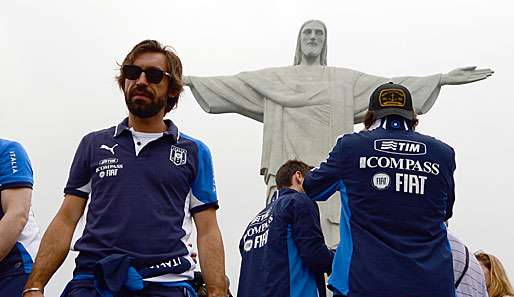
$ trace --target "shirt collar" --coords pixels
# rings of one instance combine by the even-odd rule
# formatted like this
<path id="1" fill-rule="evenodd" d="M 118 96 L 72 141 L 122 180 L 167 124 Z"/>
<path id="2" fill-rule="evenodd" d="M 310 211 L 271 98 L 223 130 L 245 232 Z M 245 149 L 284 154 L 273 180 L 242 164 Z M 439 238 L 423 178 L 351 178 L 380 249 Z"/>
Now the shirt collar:
<path id="1" fill-rule="evenodd" d="M 276 190 L 272 197 L 271 202 L 272 202 L 284 195 L 293 193 L 297 193 L 297 191 L 289 188 L 282 188 L 284 189 Z"/>
<path id="2" fill-rule="evenodd" d="M 368 128 L 368 132 L 369 131 L 379 128 L 382 128 L 388 130 L 402 130 L 404 131 L 411 130 L 406 120 L 394 117 L 386 117 L 384 118 L 378 119 Z"/>
<path id="3" fill-rule="evenodd" d="M 171 120 L 167 119 L 164 120 L 167 130 L 163 132 L 163 136 L 170 136 L 173 138 L 174 142 L 177 142 L 180 136 L 180 134 L 177 127 Z M 115 127 L 115 129 L 113 137 L 117 137 L 121 135 L 124 131 L 129 131 L 128 122 L 128 117 L 127 117 Z"/>

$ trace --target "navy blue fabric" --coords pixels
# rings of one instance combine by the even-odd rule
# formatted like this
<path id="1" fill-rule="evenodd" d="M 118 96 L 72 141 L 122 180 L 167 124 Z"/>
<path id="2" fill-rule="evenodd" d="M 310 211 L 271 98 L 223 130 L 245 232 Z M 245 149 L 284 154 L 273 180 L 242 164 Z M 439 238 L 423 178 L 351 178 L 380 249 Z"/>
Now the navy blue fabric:
<path id="1" fill-rule="evenodd" d="M 455 154 L 451 147 L 436 139 L 404 128 L 407 124 L 395 117 L 388 117 L 374 130 L 345 135 L 337 141 L 327 160 L 306 175 L 303 187 L 312 199 L 327 200 L 336 189 L 341 191 L 342 206 L 341 219 L 341 241 L 338 247 L 329 284 L 341 294 L 351 297 L 419 297 L 454 296 L 452 262 L 451 253 L 445 227 L 443 222 L 451 216 L 454 199 L 454 186 Z"/>
<path id="2" fill-rule="evenodd" d="M 16 142 L 0 139 L 0 194 L 3 189 L 25 187 L 32 188 L 33 184 L 33 173 L 30 161 L 26 152 L 20 144 Z M 26 265 L 32 265 L 32 259 L 26 259 L 26 252 L 22 245 L 18 247 L 15 245 L 4 259 L 0 263 L 0 278 L 7 276 L 17 275 L 21 275 L 25 272 L 29 273 L 30 271 Z M 0 207 L 0 220 L 4 214 L 2 207 Z M 29 271 L 24 271 L 26 267 Z"/>
<path id="3" fill-rule="evenodd" d="M 136 155 L 132 135 L 127 126 L 127 118 L 117 126 L 88 134 L 81 141 L 72 164 L 68 181 L 64 192 L 87 199 L 91 196 L 84 234 L 73 247 L 80 252 L 76 260 L 77 265 L 75 273 L 92 272 L 93 265 L 99 260 L 113 254 L 124 254 L 134 258 L 133 266 L 139 270 L 149 268 L 158 270 L 177 258 L 189 255 L 189 251 L 182 239 L 186 234 L 182 224 L 190 222 L 190 214 L 212 207 L 218 208 L 210 151 L 202 142 L 178 132 L 177 128 L 170 120 L 166 121 L 168 129 L 162 137 L 149 143 Z"/>
<path id="4" fill-rule="evenodd" d="M 176 282 L 156 283 L 143 281 L 144 272 L 139 272 L 132 266 L 133 258 L 129 256 L 120 254 L 114 254 L 98 261 L 95 265 L 94 270 L 94 274 L 75 274 L 73 279 L 66 287 L 61 295 L 63 297 L 69 295 L 74 288 L 74 284 L 78 281 L 80 285 L 92 286 L 96 292 L 101 297 L 111 297 L 119 295 L 121 293 L 129 293 L 133 295 L 137 293 L 144 293 L 158 285 L 163 292 L 176 292 L 175 287 L 180 287 L 182 291 L 186 289 L 191 297 L 197 297 L 190 283 L 184 282 Z M 172 287 L 175 289 L 170 290 L 164 289 Z M 85 291 L 92 291 L 86 288 Z"/>
<path id="5" fill-rule="evenodd" d="M 240 251 L 242 259 L 238 291 L 238 297 L 287 296 L 326 296 L 323 273 L 330 273 L 333 256 L 332 252 L 326 247 L 321 229 L 318 206 L 304 194 L 290 189 L 282 189 L 273 197 L 273 201 L 255 217 L 246 229 L 240 242 Z"/>
<path id="6" fill-rule="evenodd" d="M 17 275 L 13 275 L 6 277 L 0 277 L 0 296 L 4 297 L 12 296 L 16 297 L 20 296 L 26 283 L 28 279 L 29 274 L 23 274 L 25 273 Z"/>
<path id="7" fill-rule="evenodd" d="M 126 290 L 122 290 L 112 297 L 194 297 L 186 293 L 186 289 L 183 287 L 167 287 L 157 284 L 151 283 L 147 283 L 143 290 L 136 292 L 131 292 Z M 65 293 L 60 296 L 63 297 L 102 297 L 94 286 L 94 280 L 73 280 L 68 283 Z"/>
<path id="8" fill-rule="evenodd" d="M 129 269 L 133 269 L 131 265 L 133 258 L 126 255 L 113 254 L 97 262 L 95 266 L 95 273 L 96 279 L 100 280 L 100 285 L 113 292 L 118 292 L 121 288 L 126 287 L 132 288 L 134 291 L 142 289 L 142 277 L 136 272 L 136 280 L 131 283 L 139 283 L 134 286 L 127 284 L 127 280 L 130 280 Z"/>
<path id="9" fill-rule="evenodd" d="M 24 263 L 22 255 L 19 249 L 15 245 L 4 259 L 0 263 L 0 279 L 7 276 L 19 275 L 24 274 Z"/>

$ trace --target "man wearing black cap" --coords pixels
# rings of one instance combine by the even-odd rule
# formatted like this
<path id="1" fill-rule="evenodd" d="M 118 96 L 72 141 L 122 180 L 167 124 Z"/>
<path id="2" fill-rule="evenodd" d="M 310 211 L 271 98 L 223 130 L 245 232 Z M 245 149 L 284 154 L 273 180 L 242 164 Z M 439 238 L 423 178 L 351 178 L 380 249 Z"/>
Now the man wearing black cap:
<path id="1" fill-rule="evenodd" d="M 379 87 L 373 92 L 365 119 L 366 131 L 345 135 L 339 138 L 327 160 L 306 175 L 303 185 L 306 193 L 314 200 L 326 200 L 336 191 L 340 191 L 342 202 L 340 232 L 341 240 L 334 260 L 333 271 L 328 283 L 336 295 L 352 297 L 417 297 L 454 296 L 452 262 L 444 221 L 451 217 L 454 198 L 454 184 L 455 156 L 452 148 L 439 140 L 414 131 L 418 121 L 414 112 L 410 92 L 404 86 L 388 83 Z"/>

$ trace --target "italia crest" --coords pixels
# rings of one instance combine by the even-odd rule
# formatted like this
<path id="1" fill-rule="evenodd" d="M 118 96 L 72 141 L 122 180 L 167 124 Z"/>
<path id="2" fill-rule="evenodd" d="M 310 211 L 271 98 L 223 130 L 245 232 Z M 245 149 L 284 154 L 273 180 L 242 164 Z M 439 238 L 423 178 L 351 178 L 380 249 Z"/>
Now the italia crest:
<path id="1" fill-rule="evenodd" d="M 178 146 L 171 145 L 170 156 L 169 158 L 171 162 L 177 166 L 183 165 L 186 164 L 187 158 L 187 150 L 182 148 L 176 147 Z"/>

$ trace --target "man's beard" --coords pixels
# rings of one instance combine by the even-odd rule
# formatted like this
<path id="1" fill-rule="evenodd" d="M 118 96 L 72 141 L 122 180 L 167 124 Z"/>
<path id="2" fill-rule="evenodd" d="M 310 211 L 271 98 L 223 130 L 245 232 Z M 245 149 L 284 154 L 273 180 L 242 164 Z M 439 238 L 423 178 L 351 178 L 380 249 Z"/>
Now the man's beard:
<path id="1" fill-rule="evenodd" d="M 144 87 L 139 88 L 135 87 L 127 93 L 129 94 L 125 94 L 125 99 L 126 105 L 130 113 L 140 118 L 148 118 L 152 117 L 156 115 L 163 109 L 166 104 L 167 100 L 166 99 L 162 100 L 157 99 L 153 93 L 152 93 Z M 146 100 L 142 99 L 131 99 L 134 97 L 134 93 L 142 94 L 149 98 L 150 102 Z"/>

